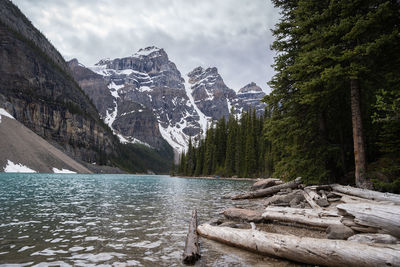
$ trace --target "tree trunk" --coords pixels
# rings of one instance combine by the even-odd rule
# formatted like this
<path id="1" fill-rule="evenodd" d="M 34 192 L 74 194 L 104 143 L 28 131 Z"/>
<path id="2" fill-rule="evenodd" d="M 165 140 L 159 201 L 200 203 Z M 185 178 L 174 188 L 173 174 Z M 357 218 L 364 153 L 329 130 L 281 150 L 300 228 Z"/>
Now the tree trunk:
<path id="1" fill-rule="evenodd" d="M 200 257 L 200 248 L 198 240 L 197 229 L 197 211 L 193 209 L 191 221 L 189 225 L 188 235 L 187 236 L 185 245 L 185 249 L 183 255 L 183 263 L 188 264 L 194 264 Z"/>
<path id="2" fill-rule="evenodd" d="M 362 120 L 360 101 L 360 92 L 358 83 L 357 79 L 352 78 L 350 81 L 351 97 L 352 122 L 353 134 L 354 149 L 355 167 L 355 183 L 357 187 L 364 188 L 372 188 L 366 177 L 366 159 L 364 139 L 363 133 Z"/>
<path id="3" fill-rule="evenodd" d="M 282 189 L 291 188 L 296 188 L 301 182 L 301 178 L 299 177 L 294 180 L 287 183 L 282 184 L 274 186 L 264 189 L 262 189 L 246 193 L 237 195 L 232 197 L 232 200 L 245 199 L 256 198 L 268 196 L 278 192 Z"/>
<path id="4" fill-rule="evenodd" d="M 284 258 L 295 261 L 314 265 L 335 266 L 361 266 L 365 267 L 374 266 L 400 266 L 400 245 L 386 245 L 382 247 L 348 241 L 311 238 L 263 232 L 250 229 L 237 229 L 225 227 L 212 226 L 208 224 L 202 224 L 197 229 L 200 235 L 213 240 L 255 252 L 261 254 Z"/>

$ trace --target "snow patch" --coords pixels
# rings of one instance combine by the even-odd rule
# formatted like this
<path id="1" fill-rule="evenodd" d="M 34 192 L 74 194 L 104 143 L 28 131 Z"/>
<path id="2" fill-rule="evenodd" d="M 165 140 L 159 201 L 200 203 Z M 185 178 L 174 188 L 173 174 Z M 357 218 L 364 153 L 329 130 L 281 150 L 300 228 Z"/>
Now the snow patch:
<path id="1" fill-rule="evenodd" d="M 7 164 L 4 168 L 4 172 L 9 173 L 36 173 L 36 171 L 31 169 L 28 167 L 19 163 L 16 164 L 14 163 L 10 160 L 8 160 Z"/>
<path id="2" fill-rule="evenodd" d="M 141 92 L 152 92 L 153 90 L 148 86 L 142 86 L 137 89 Z"/>
<path id="3" fill-rule="evenodd" d="M 112 125 L 116 118 L 118 110 L 118 106 L 116 101 L 114 100 L 115 107 L 113 111 L 110 114 L 108 110 L 106 110 L 106 116 L 104 120 L 104 121 L 114 132 Z"/>
<path id="4" fill-rule="evenodd" d="M 147 56 L 154 52 L 156 52 L 160 51 L 160 48 L 159 48 L 152 46 L 153 47 L 149 47 L 142 49 L 141 49 L 133 55 L 134 57 L 137 56 Z"/>
<path id="5" fill-rule="evenodd" d="M 76 173 L 76 172 L 66 169 L 58 169 L 54 167 L 52 169 L 54 173 L 58 173 L 69 174 Z"/>
<path id="6" fill-rule="evenodd" d="M 111 95 L 115 98 L 119 98 L 118 90 L 124 87 L 125 86 L 124 84 L 120 85 L 116 85 L 113 80 L 112 82 L 111 80 L 111 82 L 108 86 L 108 87 L 110 90 Z"/>
<path id="7" fill-rule="evenodd" d="M 120 141 L 120 143 L 124 144 L 129 143 L 136 144 L 134 143 L 139 144 L 141 144 L 146 146 L 150 148 L 152 148 L 153 147 L 148 144 L 148 143 L 141 141 L 140 140 L 133 137 L 127 137 L 131 140 L 129 140 L 121 134 L 116 134 L 118 137 Z"/>
<path id="8" fill-rule="evenodd" d="M 192 105 L 199 116 L 199 123 L 202 130 L 203 135 L 204 135 L 207 129 L 208 122 L 213 120 L 212 119 L 212 118 L 205 116 L 200 110 L 197 106 L 194 100 L 191 90 L 191 86 L 189 82 L 189 77 L 186 77 L 185 82 L 185 87 L 186 93 L 189 99 L 191 105 Z"/>
<path id="9" fill-rule="evenodd" d="M 2 120 L 2 116 L 5 116 L 12 119 L 16 119 L 4 109 L 2 108 L 0 108 L 0 124 Z"/>

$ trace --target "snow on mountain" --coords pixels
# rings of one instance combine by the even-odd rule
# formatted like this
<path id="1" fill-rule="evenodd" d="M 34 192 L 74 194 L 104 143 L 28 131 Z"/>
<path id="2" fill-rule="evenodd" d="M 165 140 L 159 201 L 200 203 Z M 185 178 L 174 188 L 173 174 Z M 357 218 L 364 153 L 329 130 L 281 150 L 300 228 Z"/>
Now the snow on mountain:
<path id="1" fill-rule="evenodd" d="M 152 46 L 141 49 L 130 57 L 111 59 L 103 59 L 89 69 L 99 77 L 80 75 L 84 72 L 82 66 L 74 64 L 73 72 L 76 79 L 98 108 L 103 120 L 111 127 L 122 143 L 127 142 L 142 142 L 156 148 L 162 145 L 162 140 L 166 140 L 174 150 L 178 154 L 186 150 L 190 136 L 196 141 L 213 122 L 224 116 L 228 118 L 231 108 L 235 109 L 236 113 L 248 109 L 250 105 L 257 104 L 258 99 L 247 103 L 248 95 L 254 93 L 246 88 L 238 93 L 226 86 L 217 69 L 197 67 L 187 75 L 184 79 L 174 63 L 170 61 L 167 54 L 163 49 Z M 250 89 L 258 93 L 258 89 L 253 86 Z"/>

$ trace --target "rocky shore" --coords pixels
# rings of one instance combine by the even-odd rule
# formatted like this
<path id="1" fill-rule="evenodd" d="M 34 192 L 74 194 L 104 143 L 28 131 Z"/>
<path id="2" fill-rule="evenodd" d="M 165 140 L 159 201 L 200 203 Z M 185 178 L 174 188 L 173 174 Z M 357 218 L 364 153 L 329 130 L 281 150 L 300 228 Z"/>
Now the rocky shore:
<path id="1" fill-rule="evenodd" d="M 202 224 L 197 227 L 197 232 L 200 236 L 233 246 L 245 249 L 259 254 L 282 258 L 301 263 L 331 266 L 400 266 L 400 195 L 373 191 L 335 184 L 331 185 L 307 186 L 301 183 L 301 178 L 285 183 L 279 179 L 270 178 L 256 181 L 249 191 L 222 197 L 233 199 L 237 204 L 223 211 L 219 217 L 210 222 Z"/>

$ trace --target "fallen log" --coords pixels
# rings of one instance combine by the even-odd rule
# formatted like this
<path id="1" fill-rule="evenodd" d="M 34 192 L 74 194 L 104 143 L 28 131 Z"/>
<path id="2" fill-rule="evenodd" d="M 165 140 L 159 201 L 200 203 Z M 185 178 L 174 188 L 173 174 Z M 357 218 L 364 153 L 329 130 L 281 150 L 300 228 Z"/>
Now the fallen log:
<path id="1" fill-rule="evenodd" d="M 351 228 L 355 231 L 365 233 L 378 233 L 379 231 L 379 229 L 374 227 L 369 227 L 357 224 L 353 221 L 354 217 L 350 216 L 344 216 L 341 220 L 341 222 L 342 224 Z"/>
<path id="2" fill-rule="evenodd" d="M 400 237 L 400 206 L 396 205 L 382 205 L 366 203 L 358 203 L 354 204 L 339 204 L 337 207 L 339 213 L 345 217 L 354 218 L 354 223 L 364 226 L 377 228 L 383 230 L 379 232 L 381 232 L 390 234 L 398 238 Z"/>
<path id="3" fill-rule="evenodd" d="M 197 229 L 197 211 L 193 209 L 191 221 L 189 225 L 189 228 L 185 244 L 185 247 L 183 255 L 183 263 L 188 264 L 194 264 L 200 257 L 200 248 L 198 240 Z"/>
<path id="4" fill-rule="evenodd" d="M 310 226 L 324 228 L 335 225 L 342 225 L 341 221 L 340 223 L 341 217 L 337 213 L 330 211 L 318 211 L 310 209 L 289 208 L 287 207 L 284 208 L 280 207 L 267 207 L 262 215 L 265 220 L 275 220 L 283 222 L 297 223 Z"/>
<path id="5" fill-rule="evenodd" d="M 325 207 L 329 206 L 329 203 L 326 198 L 323 198 L 319 195 L 318 195 L 316 191 L 311 189 L 307 187 L 303 189 L 304 190 L 318 206 Z"/>
<path id="6" fill-rule="evenodd" d="M 304 197 L 309 205 L 310 205 L 311 208 L 317 210 L 322 210 L 322 208 L 318 205 L 317 204 L 309 194 L 304 190 L 303 193 Z"/>
<path id="7" fill-rule="evenodd" d="M 342 225 L 341 221 L 340 223 L 341 218 L 338 214 L 331 211 L 324 211 L 318 212 L 311 209 L 304 209 L 284 207 L 272 207 L 267 207 L 263 213 L 258 211 L 246 209 L 236 208 L 230 208 L 226 209 L 223 213 L 226 218 L 233 220 L 258 223 L 262 222 L 275 220 L 277 221 L 289 223 L 296 223 L 309 226 L 322 228 L 326 228 L 333 225 Z"/>
<path id="8" fill-rule="evenodd" d="M 333 190 L 350 195 L 351 195 L 367 199 L 378 201 L 387 201 L 395 203 L 399 205 L 400 205 L 400 195 L 396 194 L 388 193 L 383 193 L 371 190 L 366 189 L 362 189 L 349 186 L 344 186 L 336 184 L 331 185 L 331 186 Z"/>
<path id="9" fill-rule="evenodd" d="M 278 185 L 283 183 L 284 182 L 279 179 L 275 178 L 266 178 L 268 179 L 264 179 L 260 180 L 253 184 L 253 185 L 251 188 L 252 192 L 253 191 L 266 188 L 273 186 Z"/>
<path id="10" fill-rule="evenodd" d="M 365 243 L 370 244 L 368 243 L 387 244 L 399 244 L 399 240 L 397 238 L 387 234 L 358 234 L 350 237 L 346 240 L 356 242 Z"/>
<path id="11" fill-rule="evenodd" d="M 385 247 L 373 246 L 366 244 L 348 241 L 320 239 L 270 233 L 249 229 L 238 229 L 223 227 L 212 226 L 208 224 L 202 224 L 197 229 L 198 233 L 202 236 L 216 241 L 241 248 L 261 254 L 284 258 L 295 261 L 309 264 L 331 266 L 361 266 L 365 267 L 372 266 L 400 266 L 400 245 L 386 245 Z"/>
<path id="12" fill-rule="evenodd" d="M 274 186 L 267 188 L 241 194 L 232 197 L 232 200 L 255 198 L 256 198 L 268 196 L 278 192 L 282 189 L 291 188 L 296 188 L 301 182 L 301 178 L 299 177 L 294 180 L 286 183 Z"/>

